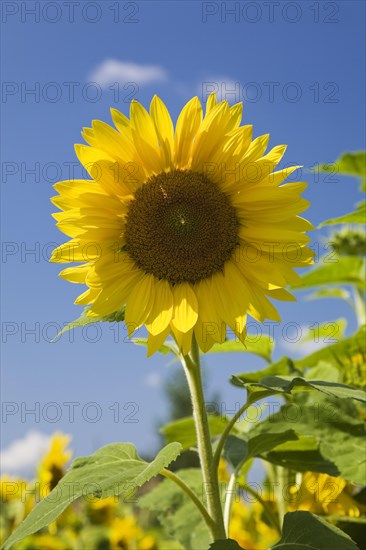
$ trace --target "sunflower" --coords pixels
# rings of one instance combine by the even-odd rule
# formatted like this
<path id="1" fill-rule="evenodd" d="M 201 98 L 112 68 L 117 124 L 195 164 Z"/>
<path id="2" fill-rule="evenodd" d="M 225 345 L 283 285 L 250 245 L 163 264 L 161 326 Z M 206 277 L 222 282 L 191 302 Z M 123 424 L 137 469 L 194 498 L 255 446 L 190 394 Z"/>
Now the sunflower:
<path id="1" fill-rule="evenodd" d="M 306 510 L 321 515 L 327 514 L 339 516 L 360 517 L 366 510 L 366 506 L 356 500 L 353 496 L 353 491 L 352 486 L 343 479 L 338 477 L 333 477 L 323 473 L 306 472 L 303 477 L 301 485 L 290 488 L 294 498 L 294 502 L 291 506 L 291 510 Z"/>
<path id="2" fill-rule="evenodd" d="M 41 484 L 41 493 L 44 498 L 58 483 L 65 473 L 65 467 L 72 455 L 72 452 L 67 448 L 72 437 L 56 432 L 52 437 L 49 450 L 42 459 L 38 468 L 38 478 Z"/>
<path id="3" fill-rule="evenodd" d="M 293 269 L 311 264 L 313 253 L 306 245 L 310 239 L 304 233 L 313 227 L 308 221 L 298 216 L 309 204 L 300 195 L 307 185 L 302 182 L 281 184 L 298 166 L 274 171 L 287 148 L 283 145 L 275 147 L 266 154 L 269 134 L 252 139 L 251 125 L 241 126 L 242 103 L 230 107 L 227 101 L 217 102 L 213 93 L 207 100 L 205 116 L 197 96 L 188 102 L 179 115 L 175 129 L 165 104 L 155 95 L 148 111 L 137 101 L 131 102 L 130 119 L 117 110 L 110 110 L 116 129 L 101 121 L 95 121 L 82 134 L 88 145 L 75 145 L 76 154 L 92 179 L 63 181 L 54 185 L 59 195 L 51 200 L 62 211 L 54 215 L 58 228 L 72 239 L 54 250 L 51 261 L 63 263 L 82 262 L 79 266 L 66 268 L 59 274 L 66 280 L 87 285 L 88 289 L 76 299 L 76 304 L 88 306 L 87 315 L 98 319 L 124 312 L 129 335 L 144 324 L 148 332 L 148 354 L 154 353 L 171 333 L 184 354 L 189 352 L 194 335 L 202 351 L 208 351 L 215 342 L 221 343 L 226 339 L 226 326 L 240 339 L 244 341 L 247 313 L 260 322 L 266 319 L 280 321 L 278 313 L 268 298 L 287 301 L 295 299 L 283 287 L 298 284 L 300 278 Z"/>

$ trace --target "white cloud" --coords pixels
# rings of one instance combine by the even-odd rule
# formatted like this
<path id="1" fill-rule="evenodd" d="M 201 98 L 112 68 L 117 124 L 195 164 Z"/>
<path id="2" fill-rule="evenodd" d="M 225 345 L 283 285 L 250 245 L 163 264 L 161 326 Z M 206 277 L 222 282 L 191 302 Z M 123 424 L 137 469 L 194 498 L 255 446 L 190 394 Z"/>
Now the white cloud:
<path id="1" fill-rule="evenodd" d="M 291 326 L 290 322 L 289 330 L 284 332 L 286 333 L 281 336 L 283 337 L 276 340 L 276 345 L 280 348 L 282 352 L 295 358 L 301 358 L 317 351 L 326 346 L 326 343 L 322 337 L 317 340 L 313 339 L 306 340 L 302 339 L 309 334 L 315 336 L 314 331 L 312 334 L 310 327 L 305 325 Z"/>
<path id="2" fill-rule="evenodd" d="M 106 59 L 94 69 L 89 77 L 89 81 L 96 82 L 102 87 L 106 87 L 117 82 L 123 84 L 130 82 L 140 85 L 166 81 L 168 77 L 166 70 L 162 67 L 158 65 L 142 65 L 134 63 L 125 62 L 112 59 Z"/>
<path id="3" fill-rule="evenodd" d="M 29 431 L 24 438 L 15 440 L 4 450 L 0 454 L 0 462 L 3 473 L 15 474 L 26 473 L 34 473 L 36 466 L 43 455 L 49 448 L 51 436 L 35 431 Z"/>
<path id="4" fill-rule="evenodd" d="M 158 372 L 151 372 L 145 377 L 144 381 L 147 386 L 152 388 L 156 388 L 160 386 L 162 383 L 162 377 L 160 373 Z"/>

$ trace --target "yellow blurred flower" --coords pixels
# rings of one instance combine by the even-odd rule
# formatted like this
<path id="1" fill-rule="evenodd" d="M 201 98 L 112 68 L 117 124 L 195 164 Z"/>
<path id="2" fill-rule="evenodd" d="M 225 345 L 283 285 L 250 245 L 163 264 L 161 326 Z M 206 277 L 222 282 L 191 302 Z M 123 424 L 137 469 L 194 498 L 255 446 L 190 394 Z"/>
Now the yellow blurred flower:
<path id="1" fill-rule="evenodd" d="M 26 489 L 28 482 L 22 479 L 18 478 L 12 478 L 7 475 L 5 475 L 0 478 L 0 484 L 1 504 L 14 500 L 22 500 L 26 492 Z"/>
<path id="2" fill-rule="evenodd" d="M 263 507 L 258 501 L 248 506 L 241 501 L 233 503 L 232 512 L 229 529 L 229 537 L 237 541 L 240 546 L 249 550 L 264 550 L 269 548 L 278 538 L 278 534 L 276 530 L 270 526 L 262 519 Z"/>
<path id="3" fill-rule="evenodd" d="M 72 451 L 66 449 L 71 439 L 70 436 L 60 433 L 55 433 L 52 438 L 49 451 L 47 453 L 42 459 L 39 465 L 38 472 L 38 476 L 41 486 L 41 496 L 44 497 L 54 488 L 63 476 L 65 472 L 65 467 L 72 455 Z"/>
<path id="4" fill-rule="evenodd" d="M 358 353 L 354 353 L 350 358 L 345 356 L 342 360 L 344 369 L 342 369 L 343 377 L 342 383 L 351 385 L 365 389 L 366 387 L 366 356 L 365 351 L 361 351 Z"/>
<path id="5" fill-rule="evenodd" d="M 321 473 L 308 472 L 304 474 L 301 485 L 292 487 L 293 501 L 290 507 L 291 510 L 302 510 L 311 511 L 317 514 L 327 514 L 341 516 L 360 517 L 361 513 L 366 511 L 366 506 L 361 504 L 354 499 L 350 491 L 350 487 L 344 479 L 334 477 Z"/>
<path id="6" fill-rule="evenodd" d="M 230 478 L 230 475 L 228 469 L 228 465 L 226 461 L 222 458 L 220 458 L 218 470 L 218 478 L 220 482 L 228 482 Z"/>
<path id="7" fill-rule="evenodd" d="M 138 546 L 138 550 L 155 550 L 157 547 L 157 542 L 154 536 L 150 534 L 143 536 L 143 538 L 139 541 Z"/>
<path id="8" fill-rule="evenodd" d="M 100 524 L 109 525 L 113 520 L 116 514 L 116 510 L 118 505 L 118 501 L 115 497 L 110 497 L 106 498 L 93 500 L 92 502 L 89 502 L 87 509 L 87 514 L 90 521 L 94 524 Z"/>
<path id="9" fill-rule="evenodd" d="M 135 545 L 137 541 L 143 536 L 143 532 L 137 524 L 135 517 L 131 515 L 124 518 L 115 518 L 111 524 L 110 535 L 110 550 L 123 550 L 131 548 L 131 543 Z"/>
<path id="10" fill-rule="evenodd" d="M 58 537 L 47 534 L 41 534 L 39 535 L 35 535 L 26 539 L 23 546 L 24 550 L 70 550 L 69 542 Z"/>

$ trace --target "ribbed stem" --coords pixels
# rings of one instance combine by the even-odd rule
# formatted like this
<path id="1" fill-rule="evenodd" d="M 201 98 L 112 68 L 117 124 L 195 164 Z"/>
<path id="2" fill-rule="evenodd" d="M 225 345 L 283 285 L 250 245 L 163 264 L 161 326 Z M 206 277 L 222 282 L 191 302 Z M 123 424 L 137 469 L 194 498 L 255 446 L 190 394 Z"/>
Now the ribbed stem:
<path id="1" fill-rule="evenodd" d="M 182 355 L 182 362 L 186 375 L 191 397 L 197 437 L 197 443 L 201 466 L 204 486 L 203 488 L 207 501 L 208 511 L 213 521 L 211 532 L 214 540 L 226 539 L 226 534 L 224 524 L 217 473 L 213 469 L 213 454 L 207 414 L 205 404 L 200 365 L 198 345 L 194 337 L 193 338 L 192 349 L 189 355 Z"/>

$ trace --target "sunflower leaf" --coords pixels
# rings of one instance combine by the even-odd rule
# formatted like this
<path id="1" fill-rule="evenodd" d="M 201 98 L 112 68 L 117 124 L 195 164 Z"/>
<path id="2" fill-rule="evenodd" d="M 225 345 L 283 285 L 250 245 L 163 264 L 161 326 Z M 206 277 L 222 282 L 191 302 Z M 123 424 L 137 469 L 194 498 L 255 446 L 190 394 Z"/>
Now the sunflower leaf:
<path id="1" fill-rule="evenodd" d="M 231 382 L 242 387 L 244 378 L 246 383 L 255 382 L 259 382 L 264 378 L 270 376 L 289 376 L 293 378 L 297 376 L 308 378 L 323 380 L 330 382 L 346 382 L 355 387 L 359 388 L 363 388 L 364 380 L 364 375 L 365 355 L 364 344 L 366 337 L 366 326 L 362 326 L 355 334 L 336 343 L 326 346 L 311 354 L 303 358 L 295 360 L 285 357 L 261 370 L 236 375 L 231 378 Z M 333 379 L 329 378 L 330 366 L 338 370 L 340 376 L 335 376 Z M 324 372 L 324 378 L 320 377 L 322 368 Z M 242 379 L 238 385 L 236 378 Z M 315 374 L 313 369 L 317 367 Z"/>
<path id="2" fill-rule="evenodd" d="M 321 550 L 333 548 L 337 550 L 358 550 L 358 547 L 350 537 L 338 528 L 328 523 L 320 517 L 306 511 L 290 512 L 285 514 L 281 539 L 275 545 L 271 547 L 271 550 Z"/>
<path id="3" fill-rule="evenodd" d="M 85 326 L 91 324 L 99 322 L 120 322 L 124 321 L 125 308 L 106 316 L 88 316 L 88 312 L 90 311 L 90 307 L 86 307 L 83 311 L 79 318 L 71 322 L 66 326 L 53 338 L 51 342 L 55 341 L 64 333 L 72 329 Z"/>
<path id="4" fill-rule="evenodd" d="M 336 320 L 332 321 L 325 322 L 308 328 L 301 338 L 300 343 L 314 341 L 316 336 L 317 341 L 321 341 L 325 343 L 334 343 L 339 341 L 344 335 L 346 329 L 347 323 L 347 319 L 341 318 Z"/>
<path id="5" fill-rule="evenodd" d="M 349 152 L 343 153 L 333 164 L 320 164 L 313 169 L 314 171 L 333 172 L 335 168 L 338 174 L 355 176 L 360 178 L 362 182 L 361 190 L 365 190 L 366 178 L 366 151 L 357 151 L 355 152 Z"/>
<path id="6" fill-rule="evenodd" d="M 221 344 L 215 343 L 208 353 L 233 352 L 237 352 L 241 353 L 246 352 L 255 354 L 263 358 L 268 362 L 270 362 L 274 347 L 274 339 L 267 335 L 262 334 L 258 340 L 252 341 L 251 342 L 249 334 L 244 343 L 236 340 L 227 340 Z"/>
<path id="7" fill-rule="evenodd" d="M 271 462 L 284 466 L 288 465 L 297 471 L 312 470 L 311 461 L 316 465 L 316 471 L 335 476 L 339 475 L 353 484 L 363 486 L 365 482 L 366 430 L 363 420 L 355 415 L 355 411 L 348 408 L 346 400 L 336 400 L 328 398 L 322 401 L 309 404 L 288 403 L 283 405 L 280 410 L 254 426 L 251 432 L 251 436 L 272 433 L 282 433 L 287 430 L 293 430 L 299 437 L 299 441 L 290 441 L 271 451 L 262 454 L 262 458 Z"/>
<path id="8" fill-rule="evenodd" d="M 247 382 L 259 382 L 263 378 L 267 376 L 284 375 L 301 375 L 301 371 L 297 370 L 293 361 L 287 357 L 283 357 L 278 361 L 270 365 L 264 369 L 245 373 L 245 378 Z M 242 374 L 239 374 L 234 376 L 240 378 L 241 378 Z M 234 379 L 231 379 L 231 381 L 235 386 L 236 384 Z"/>
<path id="9" fill-rule="evenodd" d="M 298 439 L 293 441 L 291 440 L 279 445 L 275 448 L 263 454 L 262 458 L 273 464 L 301 472 L 309 471 L 327 474 L 334 477 L 339 476 L 339 471 L 336 465 L 330 460 L 324 458 L 319 449 L 319 443 L 315 437 L 308 435 L 298 435 Z"/>
<path id="10" fill-rule="evenodd" d="M 364 259 L 354 256 L 344 256 L 336 258 L 337 260 L 330 263 L 321 263 L 302 276 L 301 281 L 301 285 L 292 290 L 301 290 L 323 285 L 338 284 L 351 284 L 363 289 L 364 287 L 364 278 L 365 264 Z"/>
<path id="11" fill-rule="evenodd" d="M 327 288 L 321 289 L 308 296 L 305 297 L 305 300 L 311 300 L 323 298 L 338 298 L 342 299 L 347 300 L 350 298 L 350 292 L 342 288 L 338 288 L 334 287 L 332 288 Z"/>
<path id="12" fill-rule="evenodd" d="M 165 479 L 153 489 L 139 499 L 138 506 L 149 510 L 158 519 L 163 529 L 167 534 L 180 542 L 186 550 L 207 549 L 210 541 L 210 535 L 205 523 L 202 521 L 202 517 L 196 507 L 186 494 L 181 491 L 179 487 L 168 479 Z M 179 478 L 183 480 L 200 499 L 202 499 L 202 475 L 200 469 L 197 468 L 181 469 L 177 473 Z"/>
<path id="13" fill-rule="evenodd" d="M 279 445 L 288 441 L 297 440 L 298 437 L 293 430 L 287 430 L 281 433 L 274 433 L 262 434 L 252 437 L 250 433 L 238 437 L 231 435 L 228 436 L 224 448 L 224 457 L 234 468 L 238 468 L 240 464 L 245 462 L 251 458 L 259 456 L 266 452 L 270 451 Z"/>
<path id="14" fill-rule="evenodd" d="M 157 351 L 162 354 L 165 355 L 172 353 L 177 356 L 179 356 L 179 350 L 177 346 L 174 341 L 170 341 L 168 340 L 162 345 L 161 345 Z M 140 338 L 132 338 L 132 342 L 136 344 L 137 345 L 139 345 L 147 347 L 148 343 L 148 339 L 146 338 L 138 337 Z"/>
<path id="15" fill-rule="evenodd" d="M 362 200 L 357 206 L 356 210 L 343 215 L 336 218 L 332 218 L 325 221 L 318 225 L 318 229 L 319 228 L 330 225 L 334 225 L 351 223 L 364 224 L 366 223 L 366 202 Z"/>
<path id="16" fill-rule="evenodd" d="M 343 371 L 356 360 L 359 358 L 364 361 L 365 353 L 364 346 L 366 335 L 366 326 L 362 326 L 355 334 L 338 342 L 325 347 L 303 358 L 296 360 L 294 363 L 297 368 L 303 371 L 304 369 L 316 366 L 322 361 L 333 365 L 342 371 Z"/>
<path id="17" fill-rule="evenodd" d="M 46 526 L 55 520 L 65 509 L 70 503 L 80 497 L 89 495 L 99 499 L 119 495 L 126 496 L 158 474 L 175 459 L 181 453 L 181 445 L 177 443 L 172 443 L 163 448 L 151 463 L 147 463 L 139 457 L 134 446 L 130 443 L 113 443 L 101 448 L 92 455 L 75 459 L 69 470 L 54 489 L 36 506 L 6 541 L 4 545 L 4 550 L 9 549 L 14 543 Z"/>
<path id="18" fill-rule="evenodd" d="M 232 384 L 244 387 L 251 393 L 267 391 L 273 392 L 272 395 L 277 394 L 286 394 L 290 393 L 294 390 L 298 389 L 302 391 L 314 390 L 322 392 L 333 397 L 342 398 L 349 398 L 366 403 L 366 392 L 360 389 L 345 385 L 333 382 L 317 380 L 307 380 L 301 377 L 281 376 L 266 376 L 258 382 L 247 381 L 246 374 L 243 374 L 232 377 Z"/>
<path id="19" fill-rule="evenodd" d="M 182 450 L 184 451 L 197 446 L 197 440 L 195 424 L 193 417 L 185 417 L 169 423 L 160 428 L 160 432 L 164 435 L 167 444 L 177 440 L 182 446 Z M 224 431 L 225 427 L 228 423 L 228 419 L 223 416 L 213 415 L 209 415 L 208 419 L 211 436 L 214 437 L 219 435 Z"/>

